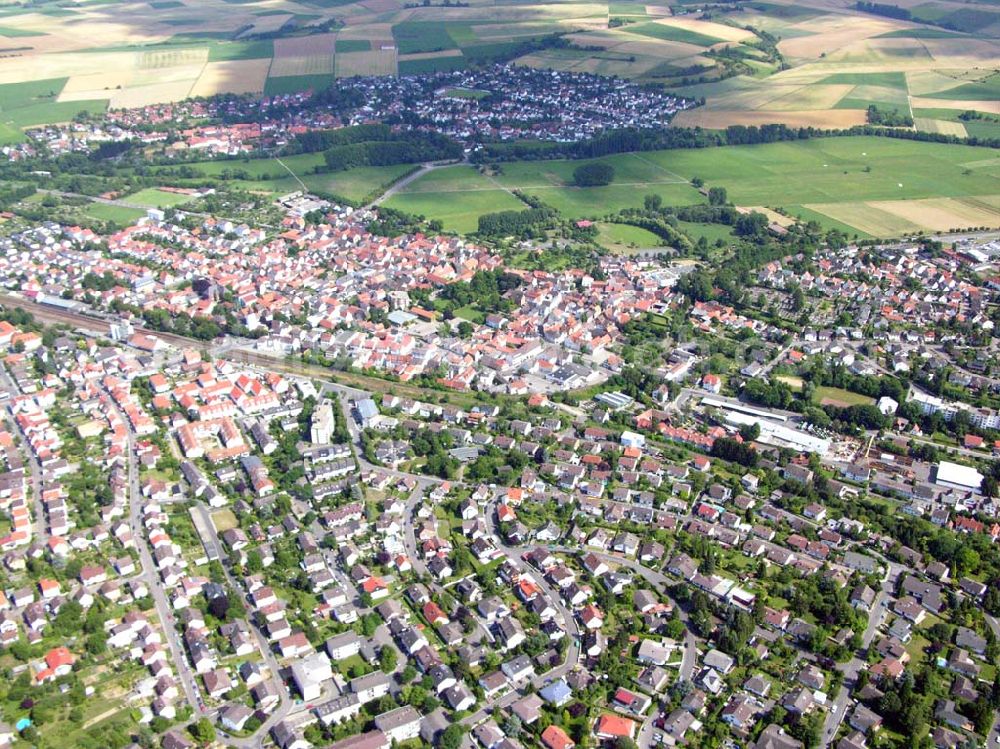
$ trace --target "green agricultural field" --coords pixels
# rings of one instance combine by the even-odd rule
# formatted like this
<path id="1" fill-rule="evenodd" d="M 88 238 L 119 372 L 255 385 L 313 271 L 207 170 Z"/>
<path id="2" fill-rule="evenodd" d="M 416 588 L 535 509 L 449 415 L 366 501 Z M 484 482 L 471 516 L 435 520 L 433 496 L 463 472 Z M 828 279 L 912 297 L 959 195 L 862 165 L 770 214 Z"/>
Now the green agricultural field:
<path id="1" fill-rule="evenodd" d="M 243 159 L 220 159 L 186 164 L 185 167 L 195 170 L 200 174 L 206 176 L 218 176 L 228 172 L 245 171 L 255 179 L 263 179 L 280 178 L 289 176 L 288 169 L 292 170 L 296 175 L 302 176 L 325 162 L 320 152 L 283 157 L 280 164 L 275 158 Z M 288 168 L 282 166 L 283 162 Z"/>
<path id="2" fill-rule="evenodd" d="M 454 49 L 458 46 L 448 31 L 446 25 L 440 23 L 428 21 L 410 21 L 394 25 L 391 30 L 400 54 L 431 52 Z"/>
<path id="3" fill-rule="evenodd" d="M 362 167 L 338 172 L 314 174 L 315 168 L 324 164 L 323 156 L 319 152 L 282 157 L 280 162 L 275 158 L 217 160 L 191 163 L 184 165 L 205 177 L 217 177 L 245 173 L 246 177 L 227 179 L 225 183 L 246 189 L 280 194 L 302 189 L 294 177 L 300 178 L 308 188 L 322 195 L 341 198 L 354 202 L 361 202 L 383 189 L 411 170 L 413 166 L 405 164 L 381 167 Z M 199 179 L 187 180 L 173 180 L 172 183 L 197 184 Z"/>
<path id="4" fill-rule="evenodd" d="M 884 33 L 874 38 L 895 38 L 918 39 L 941 39 L 960 38 L 961 34 L 943 29 L 927 28 L 915 28 L 911 29 L 901 29 Z"/>
<path id="5" fill-rule="evenodd" d="M 146 188 L 130 195 L 123 199 L 125 202 L 141 206 L 146 206 L 158 208 L 167 208 L 179 205 L 183 203 L 188 202 L 192 199 L 189 195 L 174 193 L 161 190 L 154 188 Z"/>
<path id="6" fill-rule="evenodd" d="M 888 88 L 894 88 L 906 91 L 907 87 L 905 74 L 901 72 L 883 72 L 881 73 L 841 73 L 833 74 L 819 81 L 822 84 L 843 84 L 873 86 Z"/>
<path id="7" fill-rule="evenodd" d="M 1000 13 L 992 10 L 973 8 L 961 8 L 956 10 L 949 6 L 927 3 L 911 8 L 914 20 L 919 20 L 929 21 L 961 32 L 976 33 L 981 31 L 994 24 L 1000 23 Z"/>
<path id="8" fill-rule="evenodd" d="M 991 159 L 996 153 L 986 148 L 869 137 L 848 137 L 712 149 L 663 151 L 642 155 L 687 179 L 699 175 L 708 185 L 727 187 L 729 199 L 738 205 L 780 206 L 811 203 L 987 195 L 1000 193 L 1000 174 L 988 167 L 978 168 L 973 162 Z"/>
<path id="9" fill-rule="evenodd" d="M 957 87 L 925 95 L 929 98 L 957 100 L 986 101 L 1000 100 L 1000 73 L 995 73 L 980 80 L 963 84 Z"/>
<path id="10" fill-rule="evenodd" d="M 65 85 L 67 78 L 53 78 L 26 82 L 0 85 L 0 112 L 7 112 L 11 110 L 34 105 L 34 104 L 54 101 Z"/>
<path id="11" fill-rule="evenodd" d="M 871 235 L 855 227 L 836 220 L 826 215 L 800 205 L 791 204 L 784 207 L 790 215 L 804 222 L 813 221 L 828 230 L 837 230 L 849 237 L 860 239 L 869 239 Z"/>
<path id="12" fill-rule="evenodd" d="M 244 41 L 215 41 L 209 47 L 209 62 L 219 61 L 261 59 L 274 57 L 273 40 L 267 39 L 266 40 Z"/>
<path id="13" fill-rule="evenodd" d="M 0 137 L 10 137 L 17 139 L 19 130 L 31 126 L 68 121 L 81 112 L 100 113 L 107 108 L 107 100 L 94 100 L 63 102 L 55 101 L 66 82 L 67 78 L 54 78 L 27 82 L 0 85 Z"/>
<path id="14" fill-rule="evenodd" d="M 508 210 L 524 210 L 527 206 L 505 190 L 497 188 L 476 191 L 418 192 L 403 191 L 392 196 L 387 202 L 386 206 L 413 214 L 441 220 L 446 230 L 461 233 L 470 233 L 478 230 L 478 217 L 487 213 Z"/>
<path id="15" fill-rule="evenodd" d="M 362 52 L 366 52 L 371 50 L 371 41 L 364 39 L 353 40 L 347 39 L 342 40 L 338 39 L 335 43 L 335 53 Z"/>
<path id="16" fill-rule="evenodd" d="M 431 170 L 406 188 L 406 192 L 462 192 L 492 190 L 503 189 L 496 177 L 492 178 L 479 173 L 476 168 L 464 165 L 456 165 Z"/>
<path id="17" fill-rule="evenodd" d="M 625 26 L 624 30 L 630 33 L 667 41 L 683 42 L 704 47 L 708 47 L 725 40 L 686 29 L 652 22 Z"/>
<path id="18" fill-rule="evenodd" d="M 525 188 L 524 192 L 555 208 L 568 218 L 597 218 L 614 213 L 626 208 L 641 206 L 644 195 L 657 194 L 666 205 L 690 205 L 705 201 L 697 190 L 686 184 L 650 183 L 643 185 L 618 185 L 614 184 L 603 187 L 580 188 L 576 187 Z"/>
<path id="19" fill-rule="evenodd" d="M 599 159 L 616 167 L 613 183 L 605 187 L 579 188 L 572 185 L 572 173 L 583 161 L 543 161 L 503 163 L 494 177 L 481 176 L 473 167 L 459 166 L 435 170 L 415 181 L 390 200 L 388 205 L 406 210 L 404 203 L 429 218 L 441 218 L 449 229 L 460 231 L 457 226 L 474 227 L 479 214 L 501 209 L 490 205 L 489 199 L 505 200 L 505 190 L 519 189 L 560 211 L 566 218 L 600 218 L 625 208 L 641 206 L 645 194 L 658 194 L 667 205 L 687 205 L 704 202 L 704 198 L 688 181 L 700 176 L 708 186 L 724 186 L 735 205 L 783 207 L 791 214 L 864 239 L 866 232 L 847 223 L 851 210 L 868 211 L 861 224 L 879 232 L 907 232 L 913 221 L 885 214 L 882 207 L 864 204 L 935 198 L 976 198 L 987 204 L 1000 194 L 1000 173 L 995 168 L 995 151 L 977 147 L 869 137 L 828 138 L 760 145 L 622 154 Z M 730 237 L 727 227 L 704 227 L 694 224 L 684 229 L 711 242 Z M 884 225 L 871 220 L 874 215 L 883 216 Z M 830 211 L 830 217 L 810 205 Z M 472 213 L 461 218 L 463 208 Z"/>
<path id="20" fill-rule="evenodd" d="M 404 60 L 398 61 L 398 68 L 400 75 L 413 75 L 460 70 L 466 66 L 466 60 L 462 54 L 438 57 Z"/>
<path id="21" fill-rule="evenodd" d="M 379 192 L 412 170 L 413 166 L 404 164 L 381 167 L 360 167 L 345 171 L 307 175 L 300 177 L 309 189 L 320 195 L 341 197 L 353 202 L 362 202 Z"/>
<path id="22" fill-rule="evenodd" d="M 582 165 L 594 162 L 605 162 L 611 164 L 615 170 L 613 184 L 641 185 L 651 183 L 686 183 L 688 179 L 651 159 L 647 153 L 629 153 L 593 160 L 556 160 L 550 161 L 505 163 L 501 165 L 501 171 L 496 177 L 497 182 L 508 187 L 556 187 L 573 186 L 573 172 Z"/>
<path id="23" fill-rule="evenodd" d="M 318 74 L 300 75 L 276 77 L 268 77 L 265 83 L 264 96 L 272 96 L 295 93 L 309 90 L 318 91 L 328 88 L 333 82 L 333 74 Z"/>
<path id="24" fill-rule="evenodd" d="M 766 2 L 751 2 L 748 7 L 766 14 L 777 18 L 801 20 L 821 15 L 823 11 L 799 5 L 788 5 Z"/>
<path id="25" fill-rule="evenodd" d="M 46 36 L 45 32 L 31 30 L 0 26 L 0 36 L 11 38 Z"/>

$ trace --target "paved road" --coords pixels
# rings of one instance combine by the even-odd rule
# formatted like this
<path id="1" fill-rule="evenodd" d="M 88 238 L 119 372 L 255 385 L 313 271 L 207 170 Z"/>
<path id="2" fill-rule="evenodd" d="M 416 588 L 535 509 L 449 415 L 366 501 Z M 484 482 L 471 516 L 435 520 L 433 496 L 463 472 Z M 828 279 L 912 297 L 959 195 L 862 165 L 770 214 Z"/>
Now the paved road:
<path id="1" fill-rule="evenodd" d="M 8 405 L 9 421 L 13 432 L 18 435 L 28 464 L 31 476 L 30 490 L 31 490 L 33 540 L 44 541 L 48 538 L 46 519 L 42 499 L 42 474 L 41 467 L 34 453 L 30 448 L 27 437 L 14 417 Z M 0 366 L 0 384 L 14 397 L 20 390 L 4 366 Z"/>
<path id="2" fill-rule="evenodd" d="M 123 413 L 112 402 L 111 406 L 128 429 L 127 465 L 129 493 L 128 497 L 130 525 L 135 543 L 139 551 L 143 579 L 150 591 L 172 659 L 173 665 L 177 671 L 185 697 L 197 716 L 207 715 L 209 711 L 205 707 L 183 645 L 175 625 L 171 607 L 168 601 L 147 541 L 147 533 L 142 523 L 141 509 L 143 504 L 138 474 L 136 444 L 136 437 Z"/>
<path id="3" fill-rule="evenodd" d="M 288 694 L 279 676 L 280 665 L 275 656 L 266 637 L 250 617 L 248 622 L 257 642 L 257 646 L 270 671 L 269 679 L 276 688 L 280 699 L 279 704 L 262 724 L 254 736 L 243 738 L 227 736 L 227 741 L 230 745 L 250 748 L 259 746 L 261 741 L 260 737 L 265 736 L 272 726 L 284 719 L 294 707 L 294 703 Z M 224 549 L 211 518 L 209 509 L 200 502 L 195 505 L 195 511 L 200 515 L 202 522 L 210 535 L 207 540 L 218 556 L 228 583 L 233 591 L 243 596 L 248 592 L 241 581 L 237 581 L 232 575 Z"/>
<path id="4" fill-rule="evenodd" d="M 443 167 L 457 165 L 465 162 L 466 160 L 459 161 L 453 160 L 439 162 L 432 162 L 423 164 L 415 171 L 391 185 L 387 190 L 364 208 L 373 208 L 389 199 L 398 192 L 430 172 Z"/>
<path id="5" fill-rule="evenodd" d="M 843 720 L 850 702 L 849 696 L 861 670 L 867 667 L 867 662 L 860 657 L 856 656 L 845 664 L 839 664 L 838 668 L 844 675 L 843 684 L 826 717 L 821 744 L 825 746 L 831 745 Z M 887 570 L 869 615 L 869 622 L 862 636 L 862 652 L 868 648 L 885 619 L 887 614 L 887 603 L 892 594 L 896 581 L 905 568 L 895 562 L 887 562 Z"/>

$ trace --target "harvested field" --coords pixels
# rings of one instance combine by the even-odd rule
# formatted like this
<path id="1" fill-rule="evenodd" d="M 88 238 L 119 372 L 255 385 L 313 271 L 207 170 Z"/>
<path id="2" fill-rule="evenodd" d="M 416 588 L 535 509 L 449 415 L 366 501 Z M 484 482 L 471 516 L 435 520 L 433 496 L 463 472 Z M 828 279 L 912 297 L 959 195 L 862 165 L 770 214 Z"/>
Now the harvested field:
<path id="1" fill-rule="evenodd" d="M 994 114 L 1000 114 L 1000 101 L 955 100 L 919 97 L 911 97 L 910 101 L 912 108 L 939 108 L 961 110 L 974 110 Z"/>
<path id="2" fill-rule="evenodd" d="M 834 109 L 842 98 L 852 91 L 852 86 L 845 84 L 826 85 L 822 84 L 812 84 L 797 89 L 767 103 L 767 109 L 777 111 L 792 111 Z"/>
<path id="3" fill-rule="evenodd" d="M 686 17 L 669 17 L 657 22 L 726 41 L 737 42 L 755 38 L 753 33 L 745 29 L 723 24 Z"/>
<path id="4" fill-rule="evenodd" d="M 280 39 L 274 40 L 274 56 L 275 60 L 283 58 L 293 58 L 328 55 L 333 54 L 336 35 L 332 33 L 316 34 L 308 36 Z"/>
<path id="5" fill-rule="evenodd" d="M 810 204 L 805 207 L 852 226 L 873 236 L 888 237 L 920 231 L 945 231 L 976 226 L 1000 226 L 1000 196 L 980 196 L 967 198 L 934 198 L 914 200 L 877 201 L 830 204 Z"/>
<path id="6" fill-rule="evenodd" d="M 842 128 L 865 124 L 867 119 L 865 110 L 838 109 L 805 111 L 769 111 L 713 110 L 706 108 L 701 108 L 679 113 L 673 121 L 678 125 L 690 127 L 699 126 L 710 129 L 723 129 L 731 124 L 750 125 L 759 125 L 775 123 L 782 123 L 792 126 L 831 128 Z"/>
<path id="7" fill-rule="evenodd" d="M 162 102 L 180 101 L 188 97 L 194 81 L 188 80 L 183 80 L 123 89 L 112 94 L 109 104 L 112 108 L 128 108 L 145 106 Z"/>
<path id="8" fill-rule="evenodd" d="M 105 73 L 94 73 L 69 77 L 59 96 L 59 101 L 66 101 L 93 98 L 92 94 L 97 91 L 105 90 L 109 91 L 120 86 L 124 88 L 130 83 L 134 76 L 134 72 L 130 70 L 118 70 Z"/>
<path id="9" fill-rule="evenodd" d="M 319 75 L 329 75 L 333 73 L 333 65 L 335 34 L 316 34 L 305 38 L 277 39 L 274 43 L 274 58 L 268 75 L 272 78 L 280 78 L 288 76 Z"/>
<path id="10" fill-rule="evenodd" d="M 325 55 L 312 55 L 308 56 L 275 58 L 271 61 L 268 75 L 273 78 L 293 76 L 332 74 L 334 69 L 334 56 L 332 52 Z"/>
<path id="11" fill-rule="evenodd" d="M 738 207 L 737 210 L 745 210 L 749 212 L 755 212 L 760 213 L 766 216 L 770 222 L 775 223 L 781 226 L 790 226 L 795 223 L 795 219 L 781 214 L 769 208 L 761 206 L 750 206 L 748 207 Z"/>
<path id="12" fill-rule="evenodd" d="M 394 75 L 397 69 L 395 49 L 382 49 L 376 48 L 366 52 L 355 52 L 339 54 L 335 56 L 335 72 L 337 77 L 342 77 L 376 75 Z"/>
<path id="13" fill-rule="evenodd" d="M 363 0 L 358 4 L 366 9 L 378 13 L 382 13 L 394 11 L 400 9 L 400 4 L 395 0 Z"/>
<path id="14" fill-rule="evenodd" d="M 937 133 L 948 135 L 952 135 L 965 138 L 968 134 L 964 125 L 960 122 L 919 117 L 915 117 L 914 123 L 917 130 L 922 132 Z"/>
<path id="15" fill-rule="evenodd" d="M 872 236 L 887 237 L 916 233 L 920 228 L 917 224 L 863 202 L 842 202 L 844 203 L 806 204 L 804 207 L 840 222 Z"/>
<path id="16" fill-rule="evenodd" d="M 820 19 L 811 20 L 799 25 L 804 31 L 813 31 L 812 35 L 783 39 L 778 45 L 781 52 L 787 57 L 802 59 L 818 59 L 824 55 L 828 55 L 859 40 L 891 31 L 897 28 L 897 24 L 887 20 L 849 16 L 830 16 Z"/>
<path id="17" fill-rule="evenodd" d="M 219 93 L 255 93 L 263 91 L 268 72 L 269 60 L 257 60 L 218 62 L 208 63 L 192 90 L 191 96 L 209 96 Z"/>
<path id="18" fill-rule="evenodd" d="M 938 231 L 975 226 L 1000 226 L 1000 195 L 963 198 L 940 198 L 915 201 L 887 201 L 870 203 L 875 207 L 914 223 L 928 230 Z"/>

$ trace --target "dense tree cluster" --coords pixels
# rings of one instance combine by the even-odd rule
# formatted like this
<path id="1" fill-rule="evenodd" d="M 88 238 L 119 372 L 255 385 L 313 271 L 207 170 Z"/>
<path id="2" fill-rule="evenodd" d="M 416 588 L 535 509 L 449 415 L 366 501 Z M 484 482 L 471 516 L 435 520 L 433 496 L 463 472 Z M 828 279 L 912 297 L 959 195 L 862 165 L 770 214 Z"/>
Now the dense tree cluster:
<path id="1" fill-rule="evenodd" d="M 475 305 L 477 309 L 489 312 L 498 311 L 509 306 L 503 297 L 506 293 L 519 287 L 523 281 L 519 275 L 500 270 L 479 271 L 467 282 L 461 282 L 445 286 L 440 293 L 441 298 L 450 302 L 457 308 L 468 305 Z"/>
<path id="2" fill-rule="evenodd" d="M 595 162 L 582 165 L 576 168 L 573 173 L 574 185 L 581 187 L 606 186 L 611 183 L 614 178 L 615 170 L 611 164 L 603 162 Z"/>
<path id="3" fill-rule="evenodd" d="M 868 13 L 901 20 L 910 20 L 912 15 L 909 9 L 899 7 L 898 5 L 858 0 L 855 5 L 855 9 Z"/>
<path id="4" fill-rule="evenodd" d="M 748 467 L 756 466 L 759 455 L 751 445 L 733 438 L 724 437 L 715 440 L 711 452 L 713 456 Z"/>
<path id="5" fill-rule="evenodd" d="M 478 233 L 485 237 L 519 236 L 540 227 L 550 227 L 556 217 L 555 211 L 548 208 L 529 208 L 524 210 L 510 210 L 480 215 L 478 222 Z"/>
<path id="6" fill-rule="evenodd" d="M 417 163 L 462 158 L 462 145 L 443 134 L 428 132 L 406 132 L 391 133 L 387 139 L 364 141 L 334 146 L 324 152 L 326 169 L 330 171 L 341 171 L 362 166 L 385 166 L 398 164 Z"/>
<path id="7" fill-rule="evenodd" d="M 895 108 L 889 109 L 881 108 L 874 104 L 870 104 L 867 109 L 866 117 L 869 124 L 890 127 L 912 127 L 914 123 L 912 118 L 908 113 L 902 112 Z"/>

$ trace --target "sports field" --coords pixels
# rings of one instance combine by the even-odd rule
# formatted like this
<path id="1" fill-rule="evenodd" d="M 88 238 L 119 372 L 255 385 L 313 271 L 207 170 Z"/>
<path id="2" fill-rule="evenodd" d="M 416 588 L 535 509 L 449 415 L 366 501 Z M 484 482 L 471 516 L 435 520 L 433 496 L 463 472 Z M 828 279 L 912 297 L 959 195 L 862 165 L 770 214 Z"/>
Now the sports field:
<path id="1" fill-rule="evenodd" d="M 836 387 L 821 386 L 816 388 L 814 392 L 814 402 L 823 405 L 832 405 L 842 407 L 856 405 L 870 405 L 874 403 L 873 398 Z"/>
<path id="2" fill-rule="evenodd" d="M 972 226 L 1000 226 L 1000 176 L 994 151 L 983 148 L 868 137 L 850 137 L 711 149 L 675 150 L 611 156 L 600 160 L 616 167 L 613 183 L 604 187 L 582 188 L 572 186 L 572 173 L 581 161 L 540 161 L 503 164 L 500 174 L 487 178 L 468 165 L 436 170 L 410 184 L 387 203 L 404 211 L 418 205 L 420 214 L 444 220 L 448 228 L 473 226 L 480 214 L 514 206 L 505 190 L 518 189 L 541 200 L 569 218 L 599 218 L 627 207 L 639 207 L 647 194 L 658 194 L 668 206 L 704 203 L 704 197 L 688 183 L 698 176 L 709 186 L 726 187 L 729 199 L 737 205 L 784 209 L 790 214 L 846 231 L 851 236 L 891 236 L 923 230 L 941 231 Z"/>
<path id="3" fill-rule="evenodd" d="M 147 188 L 127 196 L 123 201 L 136 205 L 157 208 L 167 208 L 179 205 L 188 202 L 193 199 L 190 195 L 166 191 L 153 188 Z"/>

